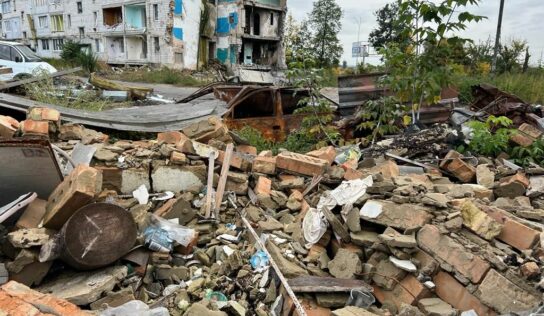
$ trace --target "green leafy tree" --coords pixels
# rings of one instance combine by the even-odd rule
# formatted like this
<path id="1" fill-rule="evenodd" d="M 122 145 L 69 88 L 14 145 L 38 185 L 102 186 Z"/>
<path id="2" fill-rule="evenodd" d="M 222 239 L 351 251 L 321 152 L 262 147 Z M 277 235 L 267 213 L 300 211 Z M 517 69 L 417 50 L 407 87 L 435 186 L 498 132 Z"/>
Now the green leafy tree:
<path id="1" fill-rule="evenodd" d="M 297 61 L 300 61 L 307 52 L 311 51 L 311 43 L 312 35 L 310 31 L 308 26 L 308 22 L 304 20 L 300 23 L 297 22 L 291 14 L 287 18 L 285 25 L 283 43 L 285 48 L 287 61 L 287 65 Z"/>
<path id="2" fill-rule="evenodd" d="M 412 106 L 412 123 L 418 122 L 421 108 L 424 104 L 434 104 L 439 100 L 442 88 L 453 84 L 454 80 L 453 61 L 451 57 L 458 48 L 463 46 L 471 40 L 457 36 L 455 32 L 466 30 L 468 23 L 481 21 L 484 17 L 473 14 L 465 10 L 470 5 L 477 5 L 481 0 L 442 0 L 437 3 L 426 0 L 402 0 L 399 5 L 398 23 L 406 26 L 402 33 L 408 40 L 407 45 L 400 45 L 396 43 L 389 44 L 381 51 L 389 74 L 385 79 L 385 83 L 397 94 L 401 102 L 405 102 Z"/>
<path id="3" fill-rule="evenodd" d="M 400 45 L 405 42 L 406 38 L 404 34 L 405 25 L 399 22 L 399 1 L 397 1 L 385 5 L 385 6 L 378 10 L 374 13 L 376 17 L 378 25 L 369 35 L 369 41 L 375 49 L 379 49 L 383 48 L 390 43 L 397 43 Z"/>
<path id="4" fill-rule="evenodd" d="M 490 116 L 485 122 L 475 121 L 470 122 L 469 125 L 472 129 L 472 138 L 468 147 L 469 150 L 475 153 L 482 155 L 495 157 L 501 153 L 507 151 L 509 147 L 509 141 L 515 130 L 511 129 L 512 121 L 506 117 L 500 117 Z"/>
<path id="5" fill-rule="evenodd" d="M 503 73 L 516 71 L 520 71 L 522 68 L 522 61 L 525 56 L 525 53 L 528 47 L 526 41 L 517 39 L 512 39 L 505 45 L 501 45 L 499 51 L 499 57 L 497 61 L 497 70 L 499 73 Z"/>
<path id="6" fill-rule="evenodd" d="M 338 35 L 342 27 L 341 21 L 343 16 L 343 12 L 340 6 L 333 0 L 316 0 L 313 5 L 313 9 L 309 16 L 308 25 L 312 31 L 311 44 L 311 52 L 319 67 L 326 67 L 337 66 L 342 55 L 343 51 Z"/>

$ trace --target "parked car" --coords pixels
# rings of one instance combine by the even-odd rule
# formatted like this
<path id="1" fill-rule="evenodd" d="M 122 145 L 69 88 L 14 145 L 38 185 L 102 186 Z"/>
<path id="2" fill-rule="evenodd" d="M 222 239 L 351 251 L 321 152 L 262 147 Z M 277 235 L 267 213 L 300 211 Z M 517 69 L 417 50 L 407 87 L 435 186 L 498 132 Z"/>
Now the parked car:
<path id="1" fill-rule="evenodd" d="M 0 41 L 0 66 L 12 68 L 13 72 L 9 74 L 4 74 L 0 75 L 0 80 L 4 81 L 13 79 L 16 75 L 32 75 L 37 73 L 41 70 L 50 73 L 58 72 L 53 66 L 46 62 L 45 62 L 28 47 L 20 43 L 12 42 Z"/>

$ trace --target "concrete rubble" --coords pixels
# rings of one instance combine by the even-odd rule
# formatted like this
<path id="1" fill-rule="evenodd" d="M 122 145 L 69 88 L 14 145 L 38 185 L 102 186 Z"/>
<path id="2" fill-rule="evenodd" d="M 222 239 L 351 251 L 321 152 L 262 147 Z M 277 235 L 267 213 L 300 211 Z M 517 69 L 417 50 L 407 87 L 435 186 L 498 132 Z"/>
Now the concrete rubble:
<path id="1" fill-rule="evenodd" d="M 436 316 L 509 314 L 534 311 L 544 300 L 544 170 L 511 170 L 499 160 L 470 161 L 454 150 L 444 150 L 444 163 L 421 174 L 403 173 L 404 163 L 383 155 L 366 155 L 348 164 L 334 161 L 343 149 L 330 146 L 305 154 L 280 151 L 277 155 L 240 143 L 218 119 L 205 120 L 181 131 L 165 132 L 147 140 L 122 140 L 75 125 L 61 125 L 59 116 L 42 114 L 54 110 L 40 109 L 41 116 L 20 123 L 3 117 L 3 133 L 46 138 L 69 155 L 80 141 L 96 148 L 90 165 L 77 165 L 48 197 L 35 200 L 12 224 L 5 223 L 0 244 L 1 258 L 0 315 L 86 315 L 92 313 L 106 315 L 146 314 L 161 315 L 300 315 L 299 307 L 308 315 L 429 315 Z M 127 250 L 113 249 L 106 244 L 123 240 Z M 101 202 L 121 208 L 101 214 Z M 85 216 L 77 224 L 69 220 L 85 211 Z M 100 262 L 114 262 L 97 267 Z"/>

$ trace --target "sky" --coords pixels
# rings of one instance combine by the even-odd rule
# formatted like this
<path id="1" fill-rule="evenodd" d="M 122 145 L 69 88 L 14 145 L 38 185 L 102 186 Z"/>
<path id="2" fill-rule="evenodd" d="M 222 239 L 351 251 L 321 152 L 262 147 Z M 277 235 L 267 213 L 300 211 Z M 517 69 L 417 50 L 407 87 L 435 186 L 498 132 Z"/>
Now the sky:
<path id="1" fill-rule="evenodd" d="M 501 41 L 507 41 L 513 38 L 526 40 L 530 47 L 532 64 L 537 64 L 543 55 L 544 49 L 544 4 L 544 0 L 505 0 L 505 6 Z M 360 35 L 360 41 L 368 40 L 369 33 L 376 27 L 375 11 L 392 1 L 390 0 L 336 0 L 344 12 L 342 23 L 342 30 L 339 35 L 344 48 L 344 53 L 342 59 L 347 61 L 349 65 L 355 65 L 356 60 L 351 55 L 351 49 L 352 43 L 357 41 L 358 35 L 358 20 L 362 20 Z M 500 0 L 482 0 L 479 6 L 469 9 L 472 13 L 485 16 L 488 18 L 477 24 L 470 24 L 467 30 L 463 35 L 476 41 L 484 41 L 491 37 L 494 42 L 499 12 Z M 299 21 L 305 18 L 312 9 L 312 0 L 287 0 L 289 13 Z M 380 58 L 370 57 L 370 63 L 377 63 Z"/>

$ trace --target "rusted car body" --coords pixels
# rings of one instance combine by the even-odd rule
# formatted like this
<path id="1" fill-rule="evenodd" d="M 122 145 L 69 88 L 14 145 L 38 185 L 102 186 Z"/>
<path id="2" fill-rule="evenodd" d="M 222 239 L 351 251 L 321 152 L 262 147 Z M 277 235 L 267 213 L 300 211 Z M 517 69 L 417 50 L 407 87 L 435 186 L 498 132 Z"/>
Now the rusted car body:
<path id="1" fill-rule="evenodd" d="M 227 112 L 223 115 L 223 119 L 227 126 L 232 129 L 241 129 L 246 126 L 254 128 L 262 132 L 263 136 L 268 139 L 276 141 L 281 141 L 285 139 L 290 132 L 299 128 L 306 114 L 294 114 L 295 110 L 301 108 L 300 100 L 309 96 L 308 91 L 303 89 L 272 87 L 274 86 L 232 86 L 226 85 L 214 87 L 214 93 L 215 97 L 227 102 Z"/>

